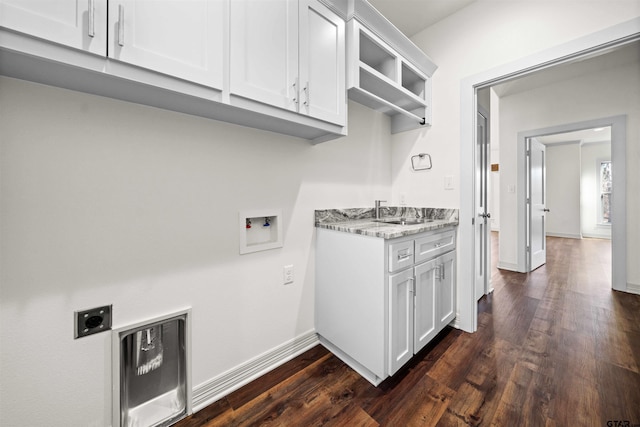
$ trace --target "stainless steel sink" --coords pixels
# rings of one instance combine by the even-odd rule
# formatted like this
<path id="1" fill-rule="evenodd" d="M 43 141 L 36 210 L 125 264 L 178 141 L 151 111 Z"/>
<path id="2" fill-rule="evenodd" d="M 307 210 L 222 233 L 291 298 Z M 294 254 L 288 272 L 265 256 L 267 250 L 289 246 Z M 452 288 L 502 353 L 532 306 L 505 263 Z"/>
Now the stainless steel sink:
<path id="1" fill-rule="evenodd" d="M 398 219 L 396 218 L 394 219 L 386 219 L 376 220 L 374 221 L 388 224 L 403 225 L 413 225 L 426 223 L 434 221 L 432 219 L 414 218 L 402 218 Z"/>

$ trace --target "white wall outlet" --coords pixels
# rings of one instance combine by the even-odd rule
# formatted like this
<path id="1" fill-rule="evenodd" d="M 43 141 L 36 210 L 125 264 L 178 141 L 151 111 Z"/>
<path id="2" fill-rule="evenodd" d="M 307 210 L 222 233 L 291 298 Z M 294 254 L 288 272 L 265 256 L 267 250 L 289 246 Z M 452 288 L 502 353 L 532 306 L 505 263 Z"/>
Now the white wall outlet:
<path id="1" fill-rule="evenodd" d="M 294 266 L 292 265 L 288 265 L 283 267 L 283 278 L 284 284 L 289 284 L 294 282 Z"/>
<path id="2" fill-rule="evenodd" d="M 454 188 L 453 182 L 454 178 L 452 175 L 448 175 L 444 177 L 444 189 L 447 190 L 453 190 Z"/>

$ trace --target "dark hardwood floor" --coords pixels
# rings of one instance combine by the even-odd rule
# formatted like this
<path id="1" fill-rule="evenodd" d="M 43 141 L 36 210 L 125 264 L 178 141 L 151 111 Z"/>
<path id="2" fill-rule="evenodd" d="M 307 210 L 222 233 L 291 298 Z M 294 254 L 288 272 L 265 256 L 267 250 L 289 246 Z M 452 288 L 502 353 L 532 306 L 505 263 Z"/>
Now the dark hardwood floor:
<path id="1" fill-rule="evenodd" d="M 610 242 L 605 240 L 548 238 L 548 263 L 528 275 L 493 269 L 494 292 L 479 301 L 478 332 L 471 334 L 448 328 L 397 374 L 377 387 L 371 385 L 325 349 L 318 346 L 177 424 L 181 427 L 214 426 L 461 426 L 640 426 L 640 296 L 612 291 L 610 281 Z M 494 244 L 494 261 L 498 253 Z"/>

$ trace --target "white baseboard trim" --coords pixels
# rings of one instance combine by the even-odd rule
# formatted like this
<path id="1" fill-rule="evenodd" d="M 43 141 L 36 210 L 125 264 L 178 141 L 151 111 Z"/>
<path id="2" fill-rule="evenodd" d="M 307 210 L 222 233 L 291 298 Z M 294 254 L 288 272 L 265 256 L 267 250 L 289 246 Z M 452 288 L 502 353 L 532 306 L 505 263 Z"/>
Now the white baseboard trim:
<path id="1" fill-rule="evenodd" d="M 583 237 L 586 238 L 605 239 L 611 240 L 611 234 L 603 234 L 587 233 L 583 233 Z"/>
<path id="2" fill-rule="evenodd" d="M 195 387 L 193 391 L 193 411 L 196 412 L 254 380 L 317 345 L 320 341 L 314 329 L 270 350 L 210 380 Z"/>
<path id="3" fill-rule="evenodd" d="M 520 272 L 517 264 L 501 262 L 498 262 L 497 267 L 499 269 L 507 270 L 516 272 Z"/>
<path id="4" fill-rule="evenodd" d="M 582 239 L 582 235 L 580 234 L 566 233 L 548 232 L 547 230 L 546 235 L 546 236 L 553 237 L 567 238 L 576 239 Z"/>
<path id="5" fill-rule="evenodd" d="M 640 284 L 627 283 L 627 291 L 630 293 L 632 293 L 640 295 Z"/>

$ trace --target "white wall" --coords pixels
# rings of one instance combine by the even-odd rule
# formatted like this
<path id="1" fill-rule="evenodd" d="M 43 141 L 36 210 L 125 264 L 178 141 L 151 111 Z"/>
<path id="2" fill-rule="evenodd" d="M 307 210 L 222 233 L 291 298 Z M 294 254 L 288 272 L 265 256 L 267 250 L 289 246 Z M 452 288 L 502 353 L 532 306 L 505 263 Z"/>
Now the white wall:
<path id="1" fill-rule="evenodd" d="M 466 78 L 481 83 L 484 76 L 497 77 L 522 69 L 516 62 L 525 66 L 536 64 L 532 59 L 570 42 L 580 39 L 580 43 L 573 47 L 592 46 L 586 39 L 599 32 L 629 21 L 640 16 L 640 0 L 598 0 L 586 2 L 573 0 L 558 2 L 530 0 L 515 1 L 477 0 L 465 8 L 415 35 L 412 40 L 433 59 L 438 66 L 433 78 L 433 124 L 431 128 L 394 135 L 392 142 L 392 174 L 394 199 L 403 192 L 409 204 L 425 204 L 460 208 L 461 224 L 459 228 L 458 305 L 460 325 L 467 330 L 475 329 L 473 313 L 476 308 L 473 283 L 474 264 L 471 224 L 472 201 L 467 200 L 472 193 L 469 170 L 473 168 L 473 155 L 459 152 L 461 145 L 467 149 L 473 133 L 473 116 L 469 108 L 470 94 L 460 90 Z M 434 170 L 414 179 L 408 165 L 410 153 L 430 152 L 434 160 Z M 456 187 L 453 191 L 443 190 L 442 179 L 444 174 L 453 174 Z M 461 159 L 464 160 L 464 186 L 465 202 L 461 202 L 460 193 Z M 505 209 L 501 206 L 500 228 L 501 234 L 505 231 Z M 501 187 L 505 188 L 502 182 L 502 167 L 514 158 L 501 156 Z M 506 223 L 507 232 L 516 233 L 515 224 Z M 513 244 L 503 249 L 514 253 Z M 635 280 L 640 279 L 635 273 Z"/>
<path id="2" fill-rule="evenodd" d="M 501 182 L 501 212 L 516 212 L 517 208 L 516 194 L 506 192 L 507 186 L 517 184 L 516 158 L 517 154 L 516 140 L 518 132 L 625 114 L 627 115 L 627 222 L 627 281 L 631 284 L 640 284 L 640 266 L 634 261 L 640 257 L 640 225 L 634 220 L 640 210 L 640 169 L 638 165 L 640 158 L 640 94 L 640 64 L 636 63 L 578 77 L 571 80 L 500 98 Z M 515 215 L 503 216 L 501 220 L 500 249 L 501 264 L 517 264 L 516 233 L 519 225 Z"/>
<path id="3" fill-rule="evenodd" d="M 580 146 L 579 142 L 563 144 L 551 144 L 546 146 L 546 186 L 547 192 L 546 207 L 551 211 L 545 215 L 546 221 L 546 234 L 552 236 L 574 238 L 581 238 L 580 219 L 581 215 L 580 208 L 581 165 L 580 158 Z"/>
<path id="4" fill-rule="evenodd" d="M 611 226 L 604 225 L 600 225 L 598 220 L 599 206 L 599 161 L 611 160 L 611 147 L 610 143 L 601 143 L 599 144 L 584 144 L 581 148 L 581 194 L 580 201 L 582 208 L 582 214 L 580 223 L 582 235 L 586 237 L 611 239 Z"/>
<path id="5" fill-rule="evenodd" d="M 570 0 L 561 2 L 532 0 L 512 1 L 490 0 L 478 0 L 469 6 L 415 35 L 412 40 L 435 61 L 438 67 L 433 77 L 433 123 L 432 127 L 393 135 L 392 145 L 392 171 L 394 200 L 398 200 L 401 193 L 406 195 L 407 204 L 449 207 L 459 207 L 459 192 L 460 93 L 461 80 L 470 76 L 629 20 L 640 15 L 640 0 L 598 0 L 590 1 Z M 410 155 L 421 152 L 431 153 L 433 161 L 433 170 L 421 173 L 413 172 L 410 167 Z M 455 190 L 444 190 L 444 175 L 454 175 Z M 544 31 L 540 26 L 543 21 Z"/>
<path id="6" fill-rule="evenodd" d="M 102 426 L 110 424 L 111 349 L 109 332 L 73 340 L 73 311 L 113 303 L 114 328 L 186 307 L 193 307 L 193 384 L 197 386 L 240 364 L 309 331 L 314 329 L 314 208 L 371 206 L 374 199 L 390 199 L 389 118 L 353 103 L 349 105 L 349 137 L 313 146 L 304 140 L 99 97 L 0 77 L 0 263 L 0 426 Z M 283 209 L 284 248 L 239 256 L 238 211 L 273 207 Z M 295 266 L 295 283 L 282 285 L 282 268 L 289 263 Z"/>

